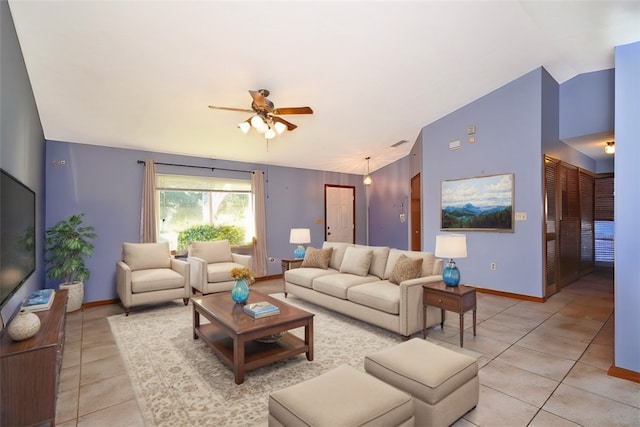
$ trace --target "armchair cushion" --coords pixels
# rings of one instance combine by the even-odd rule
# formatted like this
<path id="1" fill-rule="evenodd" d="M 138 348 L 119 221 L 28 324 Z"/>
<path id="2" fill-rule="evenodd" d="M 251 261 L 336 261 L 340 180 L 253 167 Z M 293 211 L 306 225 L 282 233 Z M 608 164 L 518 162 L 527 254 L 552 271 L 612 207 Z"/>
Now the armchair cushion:
<path id="1" fill-rule="evenodd" d="M 164 269 L 149 269 L 134 271 L 131 274 L 131 288 L 133 294 L 145 292 L 179 288 L 184 287 L 185 283 L 185 278 L 174 270 L 162 268 Z"/>
<path id="2" fill-rule="evenodd" d="M 233 262 L 217 262 L 219 263 L 207 264 L 207 282 L 212 283 L 231 281 L 236 280 L 231 277 L 230 273 L 233 268 L 239 267 L 237 263 Z"/>
<path id="3" fill-rule="evenodd" d="M 223 262 L 232 262 L 231 248 L 229 240 L 215 240 L 217 241 L 196 242 L 192 242 L 190 246 L 189 255 L 190 256 L 196 257 L 204 259 L 207 264 Z"/>
<path id="4" fill-rule="evenodd" d="M 122 260 L 129 266 L 132 271 L 162 268 L 170 268 L 171 256 L 168 242 L 152 243 L 128 243 L 123 243 Z"/>

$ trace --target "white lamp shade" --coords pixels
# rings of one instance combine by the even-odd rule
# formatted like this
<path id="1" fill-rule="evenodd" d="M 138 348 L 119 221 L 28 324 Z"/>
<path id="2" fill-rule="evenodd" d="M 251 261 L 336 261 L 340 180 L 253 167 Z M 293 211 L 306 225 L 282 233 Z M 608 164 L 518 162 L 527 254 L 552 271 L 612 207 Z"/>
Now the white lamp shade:
<path id="1" fill-rule="evenodd" d="M 448 235 L 436 235 L 435 256 L 441 258 L 463 258 L 467 257 L 466 235 L 462 234 L 452 234 Z"/>
<path id="2" fill-rule="evenodd" d="M 305 228 L 295 228 L 291 229 L 290 236 L 290 243 L 295 244 L 306 244 L 311 242 L 310 235 L 310 230 Z"/>
<path id="3" fill-rule="evenodd" d="M 260 116 L 256 115 L 257 116 L 252 117 L 250 121 L 252 126 L 257 129 L 261 129 L 264 125 L 265 124 L 263 120 Z"/>
<path id="4" fill-rule="evenodd" d="M 265 138 L 268 139 L 272 139 L 276 136 L 276 132 L 271 128 L 267 128 L 269 129 L 265 132 Z"/>
<path id="5" fill-rule="evenodd" d="M 280 122 L 276 122 L 274 125 L 274 127 L 276 131 L 278 134 L 282 134 L 287 128 L 287 126 Z"/>

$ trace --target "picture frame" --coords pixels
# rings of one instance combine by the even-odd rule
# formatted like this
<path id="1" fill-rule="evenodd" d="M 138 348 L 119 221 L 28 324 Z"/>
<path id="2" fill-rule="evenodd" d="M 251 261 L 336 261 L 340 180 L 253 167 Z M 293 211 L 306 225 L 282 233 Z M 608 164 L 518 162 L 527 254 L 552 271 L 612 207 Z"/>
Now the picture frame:
<path id="1" fill-rule="evenodd" d="M 509 173 L 499 174 L 441 181 L 441 211 L 440 215 L 442 231 L 475 231 L 514 232 L 514 173 Z"/>

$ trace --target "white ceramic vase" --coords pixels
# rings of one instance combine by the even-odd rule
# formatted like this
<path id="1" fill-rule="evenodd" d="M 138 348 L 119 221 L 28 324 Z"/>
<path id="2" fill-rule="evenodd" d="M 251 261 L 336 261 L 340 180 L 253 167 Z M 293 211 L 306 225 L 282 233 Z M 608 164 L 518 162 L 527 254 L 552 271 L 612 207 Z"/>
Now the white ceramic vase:
<path id="1" fill-rule="evenodd" d="M 29 338 L 35 335 L 38 331 L 41 325 L 40 318 L 34 313 L 21 309 L 14 319 L 12 320 L 7 329 L 7 332 L 14 341 L 21 341 Z"/>
<path id="2" fill-rule="evenodd" d="M 84 287 L 83 282 L 78 282 L 68 283 L 68 282 L 60 285 L 59 288 L 68 290 L 68 294 L 66 310 L 68 312 L 72 312 L 78 310 L 82 307 L 84 296 Z"/>

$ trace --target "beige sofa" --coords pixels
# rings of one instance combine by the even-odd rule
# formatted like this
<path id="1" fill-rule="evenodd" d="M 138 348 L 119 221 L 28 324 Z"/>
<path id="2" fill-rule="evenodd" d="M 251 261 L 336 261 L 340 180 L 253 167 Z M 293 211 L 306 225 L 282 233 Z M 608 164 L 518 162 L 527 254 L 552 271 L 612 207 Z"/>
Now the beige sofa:
<path id="1" fill-rule="evenodd" d="M 118 294 L 127 316 L 132 308 L 130 307 L 169 301 L 181 298 L 187 306 L 191 293 L 189 280 L 190 274 L 189 266 L 186 262 L 175 259 L 171 257 L 168 241 L 158 243 L 123 243 L 122 252 L 122 259 L 116 262 L 116 285 Z"/>
<path id="2" fill-rule="evenodd" d="M 246 267 L 252 270 L 252 257 L 248 255 L 244 255 L 232 253 L 230 244 L 228 240 L 215 240 L 217 241 L 194 242 L 189 245 L 187 262 L 189 263 L 190 267 L 191 286 L 194 292 L 198 292 L 204 295 L 219 292 L 229 291 L 233 288 L 235 281 L 230 275 L 230 271 L 234 268 Z"/>
<path id="3" fill-rule="evenodd" d="M 441 280 L 442 261 L 429 252 L 406 251 L 385 247 L 376 247 L 324 241 L 322 249 L 308 248 L 302 266 L 285 272 L 285 296 L 290 294 L 313 303 L 400 334 L 405 340 L 414 333 L 422 330 L 423 314 L 422 284 Z M 428 327 L 441 323 L 441 310 L 434 307 L 428 307 Z"/>

